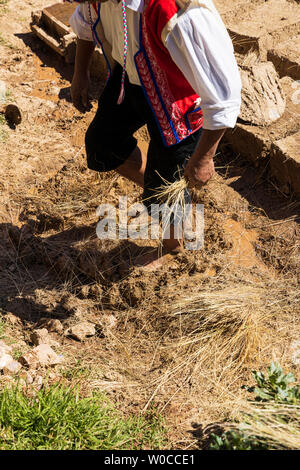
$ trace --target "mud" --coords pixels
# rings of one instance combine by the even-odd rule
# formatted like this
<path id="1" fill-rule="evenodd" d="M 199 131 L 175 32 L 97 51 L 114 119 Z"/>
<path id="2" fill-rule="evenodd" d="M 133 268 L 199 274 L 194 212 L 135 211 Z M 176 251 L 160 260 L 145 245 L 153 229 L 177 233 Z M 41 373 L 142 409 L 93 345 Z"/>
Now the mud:
<path id="1" fill-rule="evenodd" d="M 113 174 L 99 176 L 86 169 L 84 150 L 84 134 L 97 106 L 96 100 L 103 86 L 95 81 L 92 85 L 92 110 L 82 115 L 74 109 L 70 101 L 70 82 L 73 69 L 35 38 L 29 29 L 30 11 L 44 6 L 42 1 L 24 1 L 23 20 L 15 17 L 16 1 L 10 0 L 6 14 L 0 12 L 0 25 L 5 42 L 0 44 L 1 70 L 0 79 L 5 81 L 9 92 L 8 101 L 17 104 L 23 112 L 23 122 L 14 130 L 3 124 L 7 137 L 1 141 L 0 196 L 0 309 L 3 319 L 12 314 L 21 321 L 5 331 L 23 349 L 29 348 L 29 334 L 44 319 L 59 319 L 66 329 L 79 319 L 99 324 L 112 315 L 116 320 L 116 330 L 93 337 L 83 345 L 65 337 L 61 344 L 67 370 L 72 369 L 79 359 L 89 370 L 89 378 L 79 384 L 82 393 L 87 394 L 96 389 L 108 392 L 123 412 L 134 411 L 138 413 L 154 405 L 163 413 L 170 428 L 169 435 L 174 448 L 198 447 L 199 442 L 191 435 L 192 423 L 208 424 L 225 418 L 229 411 L 224 404 L 225 388 L 236 397 L 241 393 L 240 386 L 249 379 L 251 367 L 264 367 L 274 357 L 290 368 L 289 344 L 299 335 L 299 312 L 292 300 L 284 302 L 280 318 L 268 318 L 263 325 L 260 348 L 237 374 L 225 376 L 226 364 L 220 363 L 213 371 L 203 364 L 198 369 L 196 360 L 183 364 L 180 354 L 182 347 L 177 346 L 180 328 L 168 316 L 174 303 L 189 295 L 235 286 L 239 289 L 254 288 L 266 293 L 278 284 L 278 301 L 290 295 L 290 289 L 296 293 L 299 276 L 299 203 L 277 189 L 267 172 L 265 162 L 254 166 L 234 153 L 231 147 L 223 143 L 216 158 L 217 176 L 198 196 L 205 208 L 205 246 L 200 252 L 187 252 L 179 255 L 156 273 L 145 273 L 131 264 L 131 258 L 150 246 L 146 241 L 102 241 L 96 238 L 96 209 L 101 202 L 116 203 L 119 195 L 128 195 L 131 201 L 139 200 L 140 192 L 136 186 Z M 142 128 L 137 135 L 142 148 L 146 151 L 148 138 L 147 130 Z M 57 371 L 56 379 L 61 380 L 63 374 Z"/>

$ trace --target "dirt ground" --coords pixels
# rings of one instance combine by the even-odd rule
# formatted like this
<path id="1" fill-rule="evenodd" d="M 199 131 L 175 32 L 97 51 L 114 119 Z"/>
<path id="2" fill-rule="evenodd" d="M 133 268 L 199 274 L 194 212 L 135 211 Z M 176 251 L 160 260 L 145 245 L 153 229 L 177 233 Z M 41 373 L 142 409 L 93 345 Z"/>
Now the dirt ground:
<path id="1" fill-rule="evenodd" d="M 31 11 L 46 6 L 42 0 L 23 0 L 21 9 L 17 0 L 0 1 L 0 79 L 7 84 L 7 102 L 17 103 L 23 114 L 22 123 L 13 130 L 5 123 L 0 124 L 0 312 L 5 325 L 5 337 L 21 353 L 31 349 L 30 332 L 45 319 L 59 319 L 65 328 L 85 320 L 97 325 L 97 334 L 83 343 L 57 333 L 58 351 L 64 358 L 63 365 L 53 371 L 51 381 L 65 380 L 80 387 L 82 393 L 87 394 L 96 389 L 106 391 L 125 414 L 155 409 L 165 417 L 171 447 L 176 448 L 203 448 L 208 427 L 226 420 L 244 393 L 240 386 L 251 381 L 251 369 L 264 369 L 273 358 L 299 377 L 300 352 L 295 359 L 295 345 L 299 339 L 300 292 L 299 249 L 299 202 L 282 193 L 268 176 L 266 160 L 254 166 L 235 155 L 226 144 L 221 144 L 217 158 L 218 176 L 201 192 L 200 199 L 205 207 L 205 246 L 201 251 L 182 253 L 157 273 L 145 273 L 130 265 L 130 260 L 146 243 L 101 241 L 96 236 L 96 209 L 101 202 L 115 203 L 119 195 L 128 195 L 131 201 L 139 200 L 139 188 L 112 173 L 101 177 L 86 169 L 84 149 L 84 133 L 96 110 L 96 100 L 90 113 L 80 114 L 70 103 L 70 83 L 73 69 L 33 35 L 29 27 Z M 225 312 L 229 319 L 219 336 L 215 336 L 216 324 L 210 323 L 204 336 L 197 315 L 191 313 L 194 304 L 200 306 L 207 320 L 211 313 Z M 104 85 L 93 81 L 92 94 L 95 99 Z M 235 321 L 239 326 L 239 339 L 232 343 L 229 338 L 235 334 Z M 139 133 L 140 144 L 147 147 L 146 132 Z M 0 383 L 6 385 L 7 379 L 1 375 Z M 42 376 L 50 372 L 41 370 L 37 373 Z"/>

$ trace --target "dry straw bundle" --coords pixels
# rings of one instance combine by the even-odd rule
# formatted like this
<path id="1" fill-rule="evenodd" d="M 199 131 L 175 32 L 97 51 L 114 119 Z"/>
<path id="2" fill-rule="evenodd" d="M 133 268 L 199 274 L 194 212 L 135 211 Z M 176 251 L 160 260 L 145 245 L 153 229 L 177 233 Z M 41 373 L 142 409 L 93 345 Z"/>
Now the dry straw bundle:
<path id="1" fill-rule="evenodd" d="M 185 202 L 185 197 L 186 191 L 188 187 L 188 181 L 183 177 L 171 183 L 161 177 L 163 180 L 164 184 L 159 187 L 156 193 L 157 198 L 160 202 L 165 204 L 171 207 L 175 207 L 179 206 L 183 207 Z"/>
<path id="2" fill-rule="evenodd" d="M 253 286 L 241 286 L 219 290 L 198 292 L 177 302 L 170 314 L 173 318 L 177 318 L 181 329 L 181 336 L 176 344 L 177 348 L 183 348 L 187 357 L 196 359 L 201 364 L 205 363 L 207 368 L 210 365 L 217 367 L 224 366 L 232 368 L 239 367 L 255 356 L 259 350 L 260 334 L 265 316 L 262 312 L 262 290 Z"/>

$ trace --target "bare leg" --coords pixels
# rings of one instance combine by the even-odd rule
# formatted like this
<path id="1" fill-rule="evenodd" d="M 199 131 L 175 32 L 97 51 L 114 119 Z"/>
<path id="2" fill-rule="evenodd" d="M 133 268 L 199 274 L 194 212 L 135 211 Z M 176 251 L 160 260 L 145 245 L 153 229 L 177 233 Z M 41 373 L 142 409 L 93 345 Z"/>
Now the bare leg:
<path id="1" fill-rule="evenodd" d="M 130 156 L 125 162 L 125 163 L 118 167 L 116 171 L 122 176 L 123 176 L 137 184 L 141 187 L 144 188 L 144 174 L 146 166 L 147 159 L 147 155 L 137 146 L 133 152 Z"/>
<path id="2" fill-rule="evenodd" d="M 183 240 L 179 240 L 174 238 L 174 229 L 172 225 L 170 227 L 170 238 L 166 240 L 163 240 L 162 247 L 150 249 L 146 252 L 141 254 L 134 260 L 134 265 L 139 267 L 143 267 L 146 271 L 153 271 L 157 269 L 172 260 L 172 255 L 175 255 L 183 251 Z"/>
<path id="3" fill-rule="evenodd" d="M 170 227 L 170 238 L 166 240 L 163 240 L 162 250 L 161 248 L 152 249 L 145 253 L 137 257 L 134 263 L 137 266 L 142 266 L 148 270 L 155 270 L 167 261 L 167 254 L 177 254 L 183 250 L 183 241 L 175 239 L 173 226 Z M 118 167 L 116 171 L 122 176 L 123 176 L 137 184 L 143 188 L 144 186 L 144 174 L 146 166 L 147 158 L 146 152 L 137 147 L 126 161 L 125 163 Z"/>

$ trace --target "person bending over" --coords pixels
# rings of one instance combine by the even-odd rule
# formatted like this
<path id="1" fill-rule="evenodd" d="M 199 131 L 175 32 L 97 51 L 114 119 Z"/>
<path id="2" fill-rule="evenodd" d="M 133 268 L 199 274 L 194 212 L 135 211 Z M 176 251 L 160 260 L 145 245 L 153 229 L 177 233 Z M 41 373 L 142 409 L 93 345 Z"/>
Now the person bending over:
<path id="1" fill-rule="evenodd" d="M 101 44 L 105 56 L 111 55 L 115 64 L 114 68 L 109 63 L 109 78 L 99 101 L 98 110 L 86 133 L 87 168 L 100 172 L 115 170 L 121 175 L 131 180 L 143 188 L 143 198 L 149 204 L 158 203 L 154 192 L 166 181 L 172 182 L 183 173 L 190 186 L 199 188 L 207 183 L 214 173 L 214 157 L 219 143 L 226 129 L 234 127 L 240 111 L 241 97 L 241 82 L 231 40 L 219 14 L 211 0 L 103 0 L 96 3 L 89 1 L 80 2 L 70 20 L 71 26 L 78 38 L 74 73 L 71 89 L 73 104 L 80 109 L 88 105 L 89 68 L 96 43 Z M 162 264 L 165 253 L 176 253 L 182 249 L 182 240 L 177 240 L 171 229 L 171 238 L 163 241 L 163 251 L 145 255 L 139 263 L 152 269 Z M 146 124 L 151 138 L 147 155 L 142 151 L 133 135 L 141 127 Z"/>

